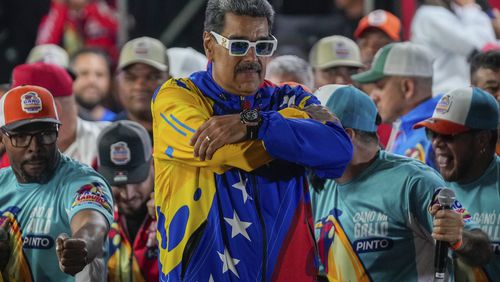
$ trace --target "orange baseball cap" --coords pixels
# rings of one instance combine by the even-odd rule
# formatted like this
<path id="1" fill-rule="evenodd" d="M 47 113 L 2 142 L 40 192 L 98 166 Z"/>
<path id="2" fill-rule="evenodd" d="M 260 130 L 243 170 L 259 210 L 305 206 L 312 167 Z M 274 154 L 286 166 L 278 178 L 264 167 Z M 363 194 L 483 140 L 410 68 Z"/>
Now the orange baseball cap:
<path id="1" fill-rule="evenodd" d="M 11 131 L 21 126 L 32 123 L 39 122 L 44 122 L 57 124 L 61 124 L 57 112 L 53 96 L 47 89 L 38 86 L 26 85 L 13 88 L 3 95 L 0 101 L 0 127 L 8 131 Z"/>
<path id="2" fill-rule="evenodd" d="M 379 29 L 388 35 L 392 39 L 396 41 L 401 41 L 401 35 L 400 37 L 401 29 L 401 21 L 393 14 L 384 10 L 374 10 L 367 15 L 362 18 L 359 23 L 354 33 L 355 38 L 359 38 L 368 28 L 375 28 Z"/>

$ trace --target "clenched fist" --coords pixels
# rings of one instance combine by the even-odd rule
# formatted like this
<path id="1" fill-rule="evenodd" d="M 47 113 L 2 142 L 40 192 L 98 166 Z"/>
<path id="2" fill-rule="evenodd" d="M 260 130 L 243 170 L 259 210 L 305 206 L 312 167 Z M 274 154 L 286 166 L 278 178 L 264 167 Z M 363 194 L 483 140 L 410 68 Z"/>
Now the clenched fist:
<path id="1" fill-rule="evenodd" d="M 59 263 L 59 266 L 62 271 L 73 276 L 84 269 L 87 264 L 87 257 L 88 253 L 86 241 L 82 239 L 76 238 L 71 238 L 66 234 L 64 233 L 59 235 L 56 241 L 56 251 Z"/>

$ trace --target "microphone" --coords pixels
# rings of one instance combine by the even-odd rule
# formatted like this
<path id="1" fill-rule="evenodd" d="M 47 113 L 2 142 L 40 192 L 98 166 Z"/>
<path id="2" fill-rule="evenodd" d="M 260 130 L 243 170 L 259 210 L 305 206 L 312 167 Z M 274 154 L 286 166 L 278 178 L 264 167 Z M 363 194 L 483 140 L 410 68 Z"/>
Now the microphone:
<path id="1" fill-rule="evenodd" d="M 446 265 L 448 254 L 449 243 L 445 241 L 437 240 L 436 241 L 434 258 L 435 276 L 434 275 L 435 281 L 443 281 L 445 277 Z M 450 210 L 455 200 L 455 193 L 451 189 L 447 188 L 442 188 L 437 195 L 437 199 L 440 206 L 440 210 Z"/>

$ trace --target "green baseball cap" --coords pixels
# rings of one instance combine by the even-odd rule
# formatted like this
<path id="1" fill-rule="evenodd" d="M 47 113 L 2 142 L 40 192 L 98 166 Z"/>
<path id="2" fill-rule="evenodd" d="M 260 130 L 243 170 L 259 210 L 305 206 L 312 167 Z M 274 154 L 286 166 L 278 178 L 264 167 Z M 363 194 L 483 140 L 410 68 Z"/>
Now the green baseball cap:
<path id="1" fill-rule="evenodd" d="M 375 56 L 370 70 L 350 76 L 353 80 L 359 83 L 372 83 L 380 80 L 388 76 L 430 77 L 433 75 L 433 58 L 429 51 L 424 46 L 409 42 L 403 42 L 399 43 L 392 43 L 385 46 L 378 51 Z"/>

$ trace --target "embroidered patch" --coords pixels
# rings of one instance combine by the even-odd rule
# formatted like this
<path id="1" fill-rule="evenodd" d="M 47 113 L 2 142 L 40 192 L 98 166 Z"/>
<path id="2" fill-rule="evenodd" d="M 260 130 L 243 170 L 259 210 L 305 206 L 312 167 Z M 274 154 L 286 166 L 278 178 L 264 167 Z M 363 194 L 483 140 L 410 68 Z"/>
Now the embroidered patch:
<path id="1" fill-rule="evenodd" d="M 452 104 L 452 100 L 451 96 L 447 95 L 446 95 L 441 98 L 436 106 L 435 111 L 436 113 L 443 114 L 447 113 L 449 111 Z"/>
<path id="2" fill-rule="evenodd" d="M 114 182 L 127 182 L 128 180 L 128 176 L 126 171 L 116 171 L 114 174 L 113 178 Z"/>
<path id="3" fill-rule="evenodd" d="M 337 58 L 342 59 L 348 58 L 350 54 L 350 51 L 348 47 L 342 42 L 339 42 L 335 45 L 334 49 L 335 55 L 336 53 Z"/>
<path id="4" fill-rule="evenodd" d="M 384 24 L 387 20 L 387 16 L 385 11 L 377 10 L 375 11 L 374 11 L 368 15 L 368 23 L 372 26 L 380 26 Z"/>
<path id="5" fill-rule="evenodd" d="M 124 165 L 131 161 L 131 152 L 126 142 L 121 141 L 116 143 L 115 143 L 110 146 L 110 159 L 114 164 L 119 165 Z"/>
<path id="6" fill-rule="evenodd" d="M 84 185 L 77 191 L 73 202 L 71 207 L 73 208 L 84 205 L 93 205 L 104 208 L 106 210 L 112 215 L 112 209 L 111 200 L 108 195 L 104 194 L 104 188 L 103 184 L 96 182 L 92 182 L 94 183 Z"/>
<path id="7" fill-rule="evenodd" d="M 32 91 L 26 93 L 21 96 L 21 107 L 23 111 L 29 114 L 37 113 L 41 111 L 42 109 L 42 102 L 37 93 Z"/>
<path id="8" fill-rule="evenodd" d="M 141 41 L 138 42 L 137 41 L 133 47 L 133 50 L 135 54 L 140 55 L 146 56 L 150 51 L 150 47 L 151 48 L 148 43 Z"/>
<path id="9" fill-rule="evenodd" d="M 406 156 L 410 158 L 416 159 L 420 161 L 425 163 L 425 152 L 423 146 L 419 143 L 418 142 L 415 146 L 415 147 L 407 149 L 404 154 Z"/>

